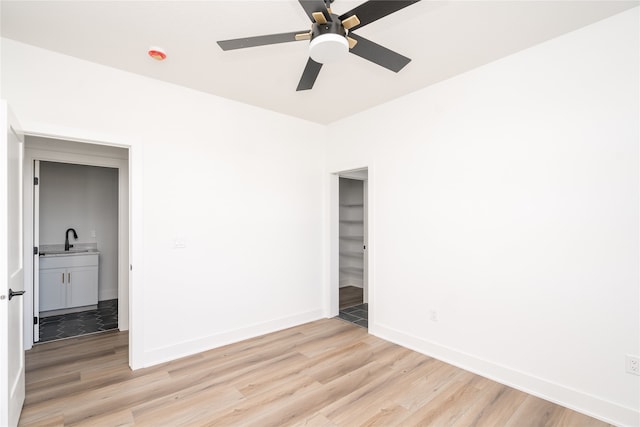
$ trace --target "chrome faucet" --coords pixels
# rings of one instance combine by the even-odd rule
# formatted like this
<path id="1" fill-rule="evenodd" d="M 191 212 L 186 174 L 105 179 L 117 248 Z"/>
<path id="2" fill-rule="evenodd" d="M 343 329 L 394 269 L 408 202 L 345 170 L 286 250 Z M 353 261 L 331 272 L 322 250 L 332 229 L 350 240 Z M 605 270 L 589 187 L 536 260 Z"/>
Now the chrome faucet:
<path id="1" fill-rule="evenodd" d="M 65 235 L 65 251 L 69 251 L 70 248 L 74 246 L 73 245 L 69 243 L 69 231 L 72 231 L 74 239 L 77 240 L 78 238 L 78 236 L 76 232 L 73 228 L 70 228 L 66 230 Z"/>

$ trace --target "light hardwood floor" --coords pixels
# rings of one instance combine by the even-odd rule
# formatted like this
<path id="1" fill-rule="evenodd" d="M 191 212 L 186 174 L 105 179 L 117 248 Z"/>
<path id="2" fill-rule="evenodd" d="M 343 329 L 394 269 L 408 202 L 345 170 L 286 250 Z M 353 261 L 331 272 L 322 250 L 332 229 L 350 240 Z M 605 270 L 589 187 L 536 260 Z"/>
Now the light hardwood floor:
<path id="1" fill-rule="evenodd" d="M 579 427 L 606 426 L 601 422 L 369 335 L 365 329 L 337 319 L 325 319 L 216 349 L 157 366 L 132 372 L 127 365 L 127 333 L 116 332 L 82 337 L 39 345 L 27 352 L 27 389 L 26 402 L 20 422 L 20 426 L 51 426 L 74 425 L 101 426 L 283 426 L 289 425 L 312 426 L 574 426 Z"/>

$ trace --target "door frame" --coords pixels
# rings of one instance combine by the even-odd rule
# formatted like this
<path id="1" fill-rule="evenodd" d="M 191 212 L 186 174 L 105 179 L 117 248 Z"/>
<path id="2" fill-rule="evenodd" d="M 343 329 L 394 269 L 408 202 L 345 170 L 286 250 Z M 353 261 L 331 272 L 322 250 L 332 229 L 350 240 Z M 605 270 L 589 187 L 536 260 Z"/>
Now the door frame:
<path id="1" fill-rule="evenodd" d="M 364 278 L 367 291 L 366 300 L 369 305 L 368 316 L 368 329 L 370 333 L 375 332 L 375 305 L 374 256 L 375 252 L 374 237 L 374 212 L 372 208 L 374 200 L 374 168 L 368 164 L 337 171 L 333 171 L 328 174 L 328 217 L 326 253 L 327 260 L 324 297 L 325 303 L 325 317 L 336 317 L 339 313 L 339 212 L 340 208 L 339 197 L 339 177 L 354 178 L 353 173 L 367 169 L 367 177 L 364 181 L 365 210 L 364 227 L 365 243 L 366 247 L 364 263 Z"/>
<path id="2" fill-rule="evenodd" d="M 25 147 L 24 175 L 25 183 L 24 203 L 25 275 L 25 289 L 30 289 L 30 294 L 34 296 L 34 264 L 33 245 L 35 228 L 34 223 L 34 205 L 33 201 L 34 193 L 33 177 L 35 160 L 113 168 L 118 169 L 118 200 L 119 204 L 118 213 L 118 329 L 123 330 L 128 330 L 131 298 L 130 287 L 130 219 L 131 215 L 130 194 L 131 188 L 130 181 L 130 169 L 131 147 L 90 141 L 25 132 L 26 137 L 38 137 L 62 141 L 85 143 L 95 145 L 106 145 L 127 149 L 129 159 L 114 158 L 88 154 L 84 154 Z M 33 297 L 25 300 L 25 325 L 32 325 L 35 314 Z M 24 344 L 26 350 L 30 349 L 34 343 L 34 327 L 25 327 L 25 337 Z M 130 333 L 130 346 L 132 341 Z"/>
<path id="3" fill-rule="evenodd" d="M 31 302 L 34 322 L 31 322 L 32 335 L 32 339 L 28 341 L 28 334 L 25 330 L 24 340 L 26 348 L 29 342 L 33 345 L 37 337 L 39 342 L 39 325 L 35 323 L 36 313 L 40 313 L 39 300 L 39 274 L 33 274 L 32 272 L 39 271 L 39 253 L 33 253 L 31 257 L 32 267 L 29 271 L 32 275 L 32 287 L 30 296 L 25 303 L 25 307 Z M 32 235 L 33 246 L 40 248 L 40 243 L 39 239 L 40 231 L 39 221 L 40 201 L 40 185 L 35 185 L 35 181 L 40 179 L 40 160 L 33 160 L 33 176 L 34 182 L 30 183 L 33 193 L 31 199 L 33 204 L 32 206 L 33 218 L 31 222 L 33 228 Z M 23 173 L 24 184 L 24 188 L 27 188 L 27 175 Z M 29 325 L 27 322 L 27 314 L 25 309 L 25 326 Z M 25 289 L 27 285 L 27 278 L 25 275 Z M 27 259 L 26 254 L 26 247 L 25 250 L 25 259 Z M 38 315 L 38 323 L 41 321 Z M 23 233 L 27 234 L 26 228 Z M 24 201 L 22 205 L 26 208 Z M 25 247 L 27 242 L 25 238 Z M 26 145 L 26 137 L 25 139 L 25 147 Z M 24 221 L 25 225 L 28 222 Z M 26 219 L 24 212 L 23 215 Z M 25 163 L 27 162 L 25 157 Z"/>

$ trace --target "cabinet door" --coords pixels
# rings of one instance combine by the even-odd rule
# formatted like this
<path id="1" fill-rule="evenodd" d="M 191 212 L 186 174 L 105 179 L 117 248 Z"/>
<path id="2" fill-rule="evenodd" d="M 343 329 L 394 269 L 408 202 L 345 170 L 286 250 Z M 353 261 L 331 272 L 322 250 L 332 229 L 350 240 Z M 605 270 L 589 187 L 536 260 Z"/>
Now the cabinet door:
<path id="1" fill-rule="evenodd" d="M 70 280 L 68 288 L 68 293 L 67 297 L 68 307 L 75 307 L 91 305 L 96 305 L 98 301 L 98 273 L 96 267 L 77 267 L 68 269 Z"/>
<path id="2" fill-rule="evenodd" d="M 47 311 L 61 309 L 67 307 L 66 298 L 66 294 L 67 280 L 66 269 L 62 268 L 57 268 L 53 269 L 48 269 L 40 270 L 39 281 L 39 306 L 40 311 Z"/>

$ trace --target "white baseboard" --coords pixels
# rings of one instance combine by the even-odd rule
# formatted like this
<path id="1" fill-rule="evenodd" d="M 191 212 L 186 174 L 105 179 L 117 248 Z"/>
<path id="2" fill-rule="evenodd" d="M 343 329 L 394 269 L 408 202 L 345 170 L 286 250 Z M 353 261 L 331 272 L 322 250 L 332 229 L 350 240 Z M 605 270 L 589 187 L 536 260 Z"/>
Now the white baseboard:
<path id="1" fill-rule="evenodd" d="M 303 313 L 248 326 L 231 331 L 228 331 L 194 340 L 179 343 L 163 347 L 158 347 L 144 352 L 144 360 L 140 368 L 152 366 L 212 349 L 244 340 L 313 321 L 324 318 L 322 310 L 318 309 L 309 312 Z"/>
<path id="2" fill-rule="evenodd" d="M 516 389 L 560 405 L 611 424 L 623 426 L 638 426 L 640 422 L 640 411 L 622 406 L 565 386 L 493 363 L 436 343 L 430 342 L 386 326 L 376 323 L 369 325 L 369 333 L 383 339 L 405 347 Z"/>

